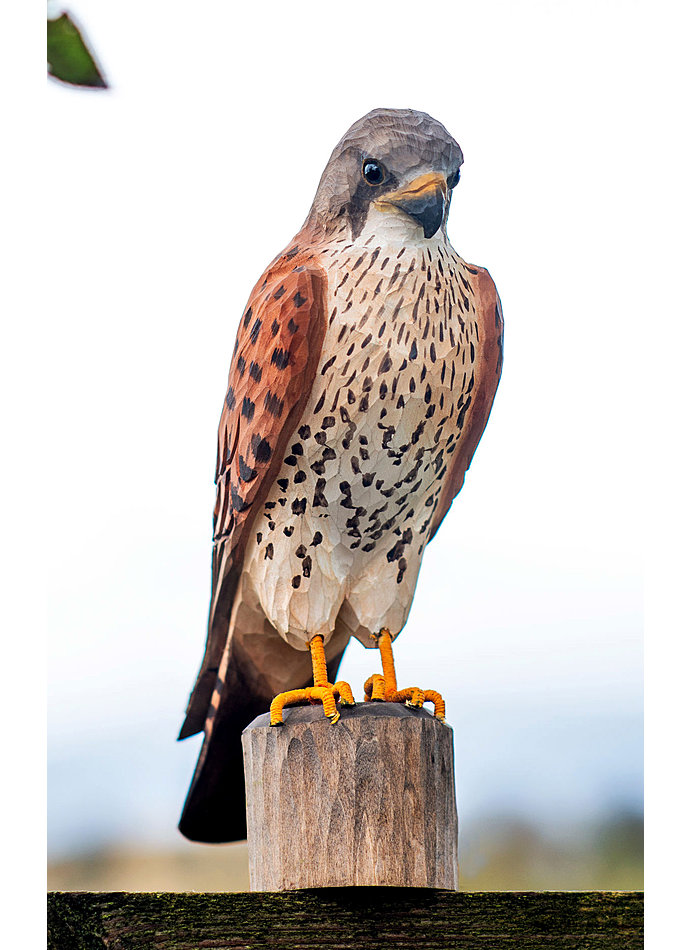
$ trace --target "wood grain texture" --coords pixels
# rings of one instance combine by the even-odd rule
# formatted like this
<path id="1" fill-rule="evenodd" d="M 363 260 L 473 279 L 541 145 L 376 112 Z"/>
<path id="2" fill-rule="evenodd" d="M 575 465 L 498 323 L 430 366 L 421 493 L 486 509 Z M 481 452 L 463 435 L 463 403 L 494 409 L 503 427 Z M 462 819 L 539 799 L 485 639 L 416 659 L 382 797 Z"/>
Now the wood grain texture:
<path id="1" fill-rule="evenodd" d="M 643 945 L 643 895 L 637 892 L 456 893 L 447 891 L 388 888 L 345 888 L 272 894 L 92 893 L 53 893 L 48 895 L 48 950 L 197 950 L 203 946 L 217 950 L 336 950 L 489 950 L 640 950 Z"/>
<path id="2" fill-rule="evenodd" d="M 341 719 L 333 726 L 318 707 L 296 707 L 285 711 L 285 726 L 270 728 L 267 715 L 258 717 L 243 733 L 250 877 L 252 891 L 278 891 L 302 888 L 378 885 L 456 889 L 458 827 L 455 800 L 452 730 L 425 710 L 414 710 L 395 703 L 374 703 L 341 709 Z"/>

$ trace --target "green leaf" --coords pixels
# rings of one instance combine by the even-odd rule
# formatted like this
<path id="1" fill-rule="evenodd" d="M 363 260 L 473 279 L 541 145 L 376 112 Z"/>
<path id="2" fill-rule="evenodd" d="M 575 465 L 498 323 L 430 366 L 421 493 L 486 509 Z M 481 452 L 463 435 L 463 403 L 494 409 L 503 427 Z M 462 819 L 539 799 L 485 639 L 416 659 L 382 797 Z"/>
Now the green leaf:
<path id="1" fill-rule="evenodd" d="M 82 35 L 67 13 L 63 13 L 59 18 L 47 21 L 47 51 L 48 73 L 54 78 L 73 85 L 97 88 L 107 88 L 107 84 L 100 71 Z"/>

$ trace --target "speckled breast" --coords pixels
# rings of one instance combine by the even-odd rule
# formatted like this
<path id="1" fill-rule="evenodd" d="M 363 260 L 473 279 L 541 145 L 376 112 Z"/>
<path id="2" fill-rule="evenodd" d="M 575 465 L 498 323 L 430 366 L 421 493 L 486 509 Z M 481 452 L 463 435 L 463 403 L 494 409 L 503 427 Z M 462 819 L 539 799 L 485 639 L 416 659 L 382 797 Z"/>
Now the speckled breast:
<path id="1" fill-rule="evenodd" d="M 321 256 L 328 268 L 328 307 L 326 336 L 311 395 L 278 475 L 257 518 L 246 549 L 245 566 L 269 621 L 295 646 L 321 632 L 327 639 L 340 621 L 362 640 L 386 625 L 395 636 L 407 618 L 431 522 L 471 398 L 478 331 L 475 306 L 465 264 L 445 241 L 426 241 L 424 248 L 337 247 Z"/>

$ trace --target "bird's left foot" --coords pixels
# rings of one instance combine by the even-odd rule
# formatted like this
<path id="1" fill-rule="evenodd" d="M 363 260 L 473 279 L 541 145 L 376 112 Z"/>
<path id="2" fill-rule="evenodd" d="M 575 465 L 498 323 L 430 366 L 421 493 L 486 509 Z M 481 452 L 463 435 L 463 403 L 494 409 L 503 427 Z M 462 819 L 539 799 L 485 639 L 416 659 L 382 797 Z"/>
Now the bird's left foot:
<path id="1" fill-rule="evenodd" d="M 279 726 L 283 724 L 282 711 L 285 706 L 307 702 L 312 703 L 322 703 L 325 716 L 334 724 L 341 717 L 335 702 L 340 699 L 342 706 L 354 706 L 355 702 L 351 688 L 347 682 L 339 681 L 334 684 L 328 683 L 323 637 L 317 636 L 309 642 L 312 658 L 314 681 L 314 686 L 280 693 L 273 700 L 270 707 L 270 726 Z"/>
<path id="2" fill-rule="evenodd" d="M 434 716 L 442 722 L 445 722 L 445 703 L 440 693 L 433 690 L 424 690 L 414 687 L 398 690 L 392 651 L 392 639 L 389 631 L 384 628 L 378 635 L 373 635 L 381 654 L 383 674 L 374 674 L 364 683 L 365 702 L 372 701 L 400 702 L 412 708 L 421 708 L 425 702 L 432 702 L 434 706 Z"/>

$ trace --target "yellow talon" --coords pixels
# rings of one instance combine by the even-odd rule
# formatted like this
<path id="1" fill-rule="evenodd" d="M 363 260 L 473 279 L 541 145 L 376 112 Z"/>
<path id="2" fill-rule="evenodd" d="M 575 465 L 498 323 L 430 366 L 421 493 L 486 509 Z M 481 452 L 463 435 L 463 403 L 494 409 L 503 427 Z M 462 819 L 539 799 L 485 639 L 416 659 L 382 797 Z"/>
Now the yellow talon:
<path id="1" fill-rule="evenodd" d="M 432 689 L 424 691 L 416 687 L 412 687 L 398 691 L 392 649 L 392 640 L 390 632 L 384 628 L 378 635 L 372 634 L 372 638 L 376 640 L 381 656 L 383 674 L 374 674 L 364 683 L 365 701 L 377 701 L 400 702 L 411 708 L 421 708 L 425 702 L 434 702 L 434 716 L 442 722 L 445 722 L 445 703 L 441 695 Z"/>
<path id="2" fill-rule="evenodd" d="M 354 707 L 355 703 L 351 688 L 345 681 L 340 681 L 333 685 L 328 682 L 323 637 L 319 635 L 313 638 L 309 643 L 312 659 L 314 686 L 293 690 L 278 694 L 270 704 L 270 726 L 279 726 L 283 724 L 282 712 L 286 705 L 308 702 L 322 702 L 325 716 L 334 724 L 339 720 L 340 714 L 336 707 L 336 699 L 340 697 L 342 705 Z"/>

